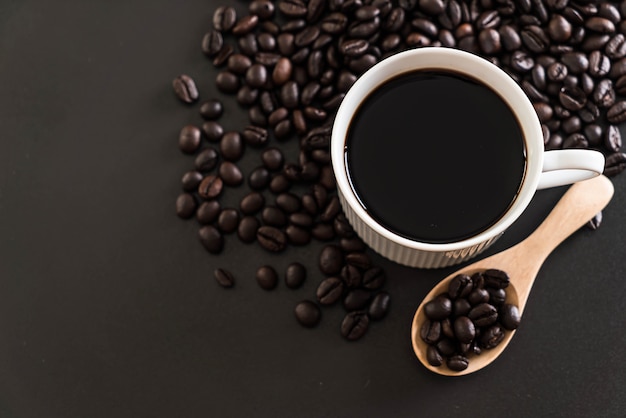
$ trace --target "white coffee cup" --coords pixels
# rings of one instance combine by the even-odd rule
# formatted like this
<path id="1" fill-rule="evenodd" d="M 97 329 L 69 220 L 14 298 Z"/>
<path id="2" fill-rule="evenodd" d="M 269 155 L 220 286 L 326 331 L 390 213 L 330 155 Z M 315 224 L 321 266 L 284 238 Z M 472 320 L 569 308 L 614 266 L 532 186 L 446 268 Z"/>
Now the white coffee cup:
<path id="1" fill-rule="evenodd" d="M 531 102 L 514 80 L 495 65 L 473 54 L 449 48 L 430 47 L 411 50 L 396 54 L 378 63 L 361 76 L 347 93 L 339 108 L 334 122 L 331 139 L 331 160 L 336 180 L 339 198 L 347 218 L 358 235 L 373 249 L 385 257 L 404 265 L 423 268 L 436 268 L 450 266 L 467 260 L 477 255 L 496 241 L 512 223 L 518 219 L 533 198 L 536 190 L 568 184 L 594 177 L 602 173 L 604 166 L 604 157 L 599 151 L 575 149 L 544 151 L 543 135 L 537 115 Z M 496 222 L 485 230 L 469 238 L 454 242 L 440 243 L 420 242 L 394 233 L 370 216 L 361 203 L 352 185 L 345 157 L 348 133 L 353 116 L 370 93 L 389 80 L 403 74 L 420 70 L 454 72 L 475 79 L 489 87 L 505 101 L 514 114 L 519 123 L 525 143 L 526 159 L 526 170 L 517 196 L 505 214 Z M 427 179 L 411 179 L 419 182 Z"/>

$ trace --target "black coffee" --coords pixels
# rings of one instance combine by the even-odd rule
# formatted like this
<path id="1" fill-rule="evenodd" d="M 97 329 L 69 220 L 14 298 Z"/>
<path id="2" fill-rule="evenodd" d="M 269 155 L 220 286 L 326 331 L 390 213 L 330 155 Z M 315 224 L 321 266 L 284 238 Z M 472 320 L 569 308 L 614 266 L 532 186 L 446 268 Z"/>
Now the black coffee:
<path id="1" fill-rule="evenodd" d="M 346 161 L 353 187 L 363 206 L 373 218 L 397 234 L 424 242 L 443 243 L 465 239 L 484 231 L 500 219 L 514 201 L 523 179 L 525 167 L 525 148 L 520 126 L 512 111 L 502 99 L 487 86 L 459 74 L 450 72 L 420 71 L 399 76 L 383 84 L 368 96 L 354 116 L 348 133 Z"/>

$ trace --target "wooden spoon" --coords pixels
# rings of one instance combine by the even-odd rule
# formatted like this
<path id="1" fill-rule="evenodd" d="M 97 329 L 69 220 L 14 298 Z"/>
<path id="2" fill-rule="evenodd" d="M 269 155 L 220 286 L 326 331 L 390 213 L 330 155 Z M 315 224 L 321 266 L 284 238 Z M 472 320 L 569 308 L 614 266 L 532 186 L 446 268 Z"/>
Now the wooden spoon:
<path id="1" fill-rule="evenodd" d="M 563 241 L 582 226 L 607 205 L 613 195 L 613 184 L 603 175 L 574 184 L 563 196 L 542 224 L 526 239 L 513 247 L 467 266 L 446 277 L 433 288 L 418 307 L 411 327 L 411 337 L 414 351 L 421 363 L 432 372 L 448 376 L 459 376 L 477 371 L 488 365 L 500 355 L 513 337 L 515 331 L 508 331 L 500 344 L 494 348 L 484 350 L 478 355 L 469 355 L 469 366 L 463 371 L 452 371 L 444 364 L 438 367 L 433 366 L 428 363 L 426 354 L 428 346 L 420 336 L 420 329 L 426 318 L 423 310 L 424 304 L 447 290 L 450 280 L 458 274 L 471 275 L 476 272 L 491 268 L 503 270 L 510 276 L 510 285 L 506 288 L 507 296 L 506 302 L 517 305 L 521 316 L 524 310 L 532 285 L 541 266 L 549 254 Z"/>

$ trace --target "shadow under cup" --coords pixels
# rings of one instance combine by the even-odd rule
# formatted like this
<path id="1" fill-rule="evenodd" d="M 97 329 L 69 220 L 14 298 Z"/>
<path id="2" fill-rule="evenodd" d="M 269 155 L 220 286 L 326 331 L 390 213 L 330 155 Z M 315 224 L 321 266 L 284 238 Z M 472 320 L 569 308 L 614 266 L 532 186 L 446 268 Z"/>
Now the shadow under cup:
<path id="1" fill-rule="evenodd" d="M 348 93 L 338 113 L 331 143 L 331 155 L 338 185 L 339 196 L 346 215 L 361 238 L 376 251 L 396 262 L 416 267 L 443 267 L 464 261 L 488 247 L 523 211 L 534 194 L 541 169 L 543 148 L 540 126 L 530 102 L 512 80 L 504 80 L 505 87 L 497 85 L 498 77 L 509 77 L 496 67 L 495 88 L 489 74 L 482 73 L 482 81 L 473 73 L 493 64 L 479 61 L 479 67 L 462 70 L 463 66 L 454 61 L 456 52 L 445 52 L 452 64 L 439 66 L 422 64 L 417 70 L 407 60 L 396 57 L 396 65 L 390 65 L 364 74 Z M 509 106 L 518 98 L 525 100 L 520 107 Z M 510 94 L 511 83 L 517 90 Z M 468 60 L 483 60 L 473 56 Z"/>

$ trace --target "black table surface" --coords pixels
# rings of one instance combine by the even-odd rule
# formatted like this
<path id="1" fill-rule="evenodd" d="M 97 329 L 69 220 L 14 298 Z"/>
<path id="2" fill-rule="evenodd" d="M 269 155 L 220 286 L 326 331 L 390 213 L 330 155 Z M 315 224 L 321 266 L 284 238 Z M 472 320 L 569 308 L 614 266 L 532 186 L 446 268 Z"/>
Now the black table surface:
<path id="1" fill-rule="evenodd" d="M 625 320 L 626 276 L 626 174 L 612 179 L 617 191 L 598 230 L 581 229 L 555 250 L 540 271 L 519 330 L 504 354 L 490 367 L 463 378 L 446 378 L 427 371 L 413 355 L 409 332 L 414 310 L 431 287 L 454 269 L 427 271 L 402 267 L 371 254 L 386 269 L 392 302 L 388 318 L 372 324 L 364 339 L 351 343 L 340 337 L 341 306 L 324 309 L 322 323 L 312 331 L 297 324 L 291 311 L 299 300 L 313 298 L 320 274 L 315 267 L 319 244 L 274 255 L 230 237 L 223 255 L 210 256 L 197 241 L 197 222 L 180 220 L 173 210 L 182 174 L 192 167 L 192 158 L 177 150 L 177 136 L 182 125 L 201 122 L 196 107 L 184 107 L 172 94 L 171 79 L 184 72 L 196 78 L 202 98 L 219 97 L 213 81 L 216 71 L 198 48 L 214 11 L 224 0 L 79 1 L 3 0 L 0 9 L 0 417 L 47 417 L 368 416 L 623 416 L 626 412 Z M 527 212 L 488 253 L 499 251 L 521 240 L 544 218 L 565 188 L 538 192 Z M 268 263 L 281 271 L 292 260 L 309 265 L 309 276 L 303 288 L 293 291 L 282 284 L 272 292 L 262 290 L 253 280 L 257 266 Z M 247 117 L 229 97 L 222 123 L 229 129 L 239 129 Z M 235 271 L 238 285 L 229 291 L 219 287 L 211 275 L 216 266 Z M 259 162 L 253 152 L 241 163 L 246 173 Z M 235 191 L 224 202 L 237 202 Z M 248 3 L 237 1 L 242 11 Z"/>

